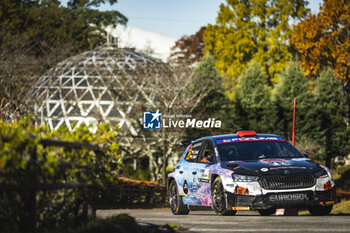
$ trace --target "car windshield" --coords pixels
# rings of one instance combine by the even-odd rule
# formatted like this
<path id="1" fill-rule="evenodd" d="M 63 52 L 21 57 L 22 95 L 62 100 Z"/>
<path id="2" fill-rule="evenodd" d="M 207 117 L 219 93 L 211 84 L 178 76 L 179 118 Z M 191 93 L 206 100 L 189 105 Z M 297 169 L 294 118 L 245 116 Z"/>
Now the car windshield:
<path id="1" fill-rule="evenodd" d="M 217 144 L 218 151 L 222 161 L 232 161 L 239 160 L 243 161 L 248 160 L 255 160 L 269 158 L 302 158 L 303 156 L 298 150 L 288 143 L 284 141 L 242 141 L 240 142 L 233 142 L 227 143 Z"/>

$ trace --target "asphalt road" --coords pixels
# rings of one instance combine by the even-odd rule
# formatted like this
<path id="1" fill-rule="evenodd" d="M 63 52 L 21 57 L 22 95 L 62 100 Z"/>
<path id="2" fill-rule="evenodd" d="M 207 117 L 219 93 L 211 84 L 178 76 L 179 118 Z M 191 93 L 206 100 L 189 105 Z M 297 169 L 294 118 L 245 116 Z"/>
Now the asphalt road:
<path id="1" fill-rule="evenodd" d="M 183 232 L 270 232 L 297 232 L 301 233 L 306 232 L 350 232 L 350 216 L 340 216 L 333 215 L 320 217 L 316 216 L 260 216 L 256 211 L 239 211 L 236 216 L 218 216 L 212 211 L 191 211 L 189 215 L 177 216 L 173 215 L 169 209 L 120 209 L 116 210 L 98 210 L 96 215 L 103 218 L 122 213 L 126 213 L 134 217 L 138 223 L 150 223 L 160 225 L 171 223 L 184 227 L 186 230 Z"/>

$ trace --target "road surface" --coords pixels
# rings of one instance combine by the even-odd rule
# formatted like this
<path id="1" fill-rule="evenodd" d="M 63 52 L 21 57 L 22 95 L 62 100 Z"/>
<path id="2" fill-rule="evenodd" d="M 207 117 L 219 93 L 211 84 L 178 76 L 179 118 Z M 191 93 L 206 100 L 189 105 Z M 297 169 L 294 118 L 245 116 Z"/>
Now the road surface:
<path id="1" fill-rule="evenodd" d="M 150 223 L 159 225 L 163 225 L 168 223 L 172 223 L 185 228 L 185 232 L 271 232 L 296 232 L 300 233 L 307 232 L 350 232 L 350 216 L 346 216 L 334 215 L 317 217 L 319 216 L 260 216 L 256 211 L 244 211 L 238 212 L 236 216 L 218 216 L 212 211 L 191 211 L 189 215 L 176 216 L 171 213 L 170 209 L 164 209 L 129 209 L 107 210 L 98 210 L 96 215 L 103 218 L 122 213 L 126 213 L 132 216 L 140 223 Z"/>

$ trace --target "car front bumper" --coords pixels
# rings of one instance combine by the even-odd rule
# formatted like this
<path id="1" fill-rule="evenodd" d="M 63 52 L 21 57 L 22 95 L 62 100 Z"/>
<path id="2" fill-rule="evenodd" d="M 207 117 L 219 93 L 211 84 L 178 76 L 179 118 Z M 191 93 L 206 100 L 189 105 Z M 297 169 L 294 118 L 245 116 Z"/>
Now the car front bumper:
<path id="1" fill-rule="evenodd" d="M 282 192 L 275 192 L 277 193 L 270 192 L 266 194 L 262 195 L 252 196 L 254 195 L 239 195 L 228 192 L 226 192 L 226 203 L 227 209 L 242 210 L 266 209 L 275 208 L 305 208 L 318 205 L 325 206 L 334 204 L 335 198 L 335 188 L 325 191 L 304 191 Z"/>

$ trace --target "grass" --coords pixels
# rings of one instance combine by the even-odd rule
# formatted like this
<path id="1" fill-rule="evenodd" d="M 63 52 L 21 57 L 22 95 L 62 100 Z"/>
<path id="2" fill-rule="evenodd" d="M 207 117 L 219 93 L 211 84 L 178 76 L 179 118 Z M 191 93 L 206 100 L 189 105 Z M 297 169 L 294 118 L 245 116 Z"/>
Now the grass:
<path id="1" fill-rule="evenodd" d="M 333 215 L 350 215 L 350 200 L 346 200 L 348 201 L 343 201 L 334 205 L 332 210 L 330 214 Z M 297 213 L 300 215 L 310 215 L 309 211 L 305 210 L 301 210 Z"/>
<path id="2" fill-rule="evenodd" d="M 170 222 L 166 224 L 165 227 L 167 227 L 167 226 L 171 228 L 176 231 L 183 231 L 186 229 L 184 227 L 177 225 L 173 223 Z"/>
<path id="3" fill-rule="evenodd" d="M 350 214 L 350 200 L 346 200 L 348 201 L 343 201 L 334 205 L 331 214 Z"/>

